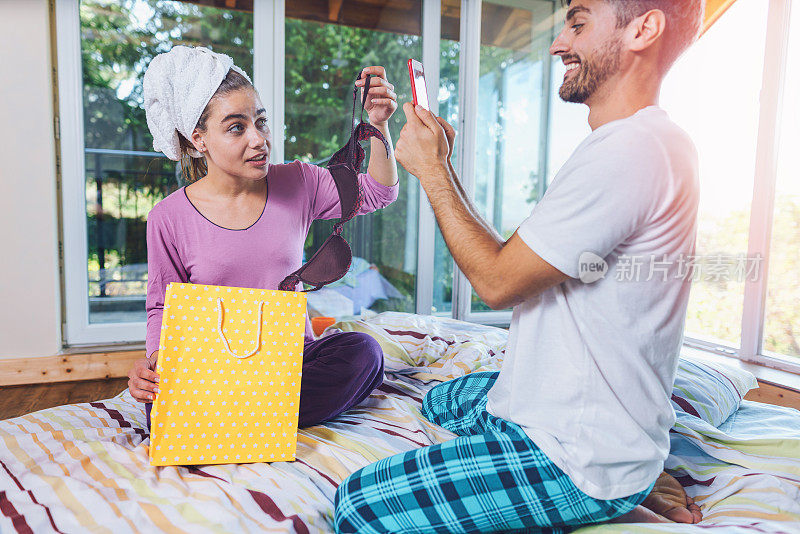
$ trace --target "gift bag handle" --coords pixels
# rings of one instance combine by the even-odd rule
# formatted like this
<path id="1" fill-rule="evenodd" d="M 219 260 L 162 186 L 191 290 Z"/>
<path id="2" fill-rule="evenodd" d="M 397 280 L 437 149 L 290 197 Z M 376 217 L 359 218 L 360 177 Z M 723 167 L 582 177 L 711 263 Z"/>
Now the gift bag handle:
<path id="1" fill-rule="evenodd" d="M 264 301 L 258 301 L 258 327 L 255 346 L 250 352 L 242 355 L 238 355 L 231 350 L 228 342 L 222 329 L 223 317 L 222 297 L 217 297 L 218 313 L 218 332 L 221 340 L 227 352 L 231 355 L 237 358 L 242 359 L 250 357 L 258 351 L 259 347 L 262 328 L 262 323 L 263 307 Z"/>

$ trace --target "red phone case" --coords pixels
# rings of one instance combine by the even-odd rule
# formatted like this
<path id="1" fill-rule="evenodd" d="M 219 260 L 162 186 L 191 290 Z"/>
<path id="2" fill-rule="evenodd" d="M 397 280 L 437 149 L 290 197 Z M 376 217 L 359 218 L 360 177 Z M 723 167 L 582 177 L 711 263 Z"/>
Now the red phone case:
<path id="1" fill-rule="evenodd" d="M 413 59 L 409 59 L 407 63 L 408 67 L 411 85 L 412 93 L 413 105 L 416 107 L 418 104 L 416 93 L 416 90 L 414 76 L 413 67 L 412 65 Z"/>

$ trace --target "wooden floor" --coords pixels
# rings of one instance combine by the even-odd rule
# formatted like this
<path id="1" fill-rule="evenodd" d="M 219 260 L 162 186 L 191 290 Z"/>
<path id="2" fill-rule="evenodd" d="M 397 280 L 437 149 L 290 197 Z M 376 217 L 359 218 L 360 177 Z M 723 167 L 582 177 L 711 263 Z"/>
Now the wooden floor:
<path id="1" fill-rule="evenodd" d="M 115 396 L 126 388 L 128 379 L 123 378 L 26 385 L 0 387 L 0 420 L 15 417 L 39 410 L 61 405 L 102 400 Z"/>

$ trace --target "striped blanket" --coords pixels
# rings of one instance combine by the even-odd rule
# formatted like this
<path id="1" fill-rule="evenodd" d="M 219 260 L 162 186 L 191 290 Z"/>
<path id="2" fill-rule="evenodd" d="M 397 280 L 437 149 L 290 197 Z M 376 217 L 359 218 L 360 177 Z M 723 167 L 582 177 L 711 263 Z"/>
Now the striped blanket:
<path id="1" fill-rule="evenodd" d="M 58 407 L 0 422 L 0 532 L 253 532 L 331 532 L 335 488 L 349 473 L 388 455 L 453 438 L 452 434 L 426 421 L 418 411 L 425 392 L 436 383 L 472 372 L 500 368 L 507 333 L 503 330 L 444 319 L 386 312 L 368 321 L 339 323 L 327 331 L 361 331 L 370 333 L 380 342 L 385 354 L 386 380 L 365 402 L 326 424 L 300 430 L 296 462 L 192 467 L 150 467 L 148 459 L 149 437 L 146 430 L 143 407 L 126 392 L 104 401 Z M 579 532 L 677 532 L 713 529 L 723 533 L 800 532 L 800 414 L 793 410 L 746 402 L 718 428 L 690 414 L 679 412 L 667 465 L 704 509 L 703 525 L 606 525 L 582 528 Z"/>

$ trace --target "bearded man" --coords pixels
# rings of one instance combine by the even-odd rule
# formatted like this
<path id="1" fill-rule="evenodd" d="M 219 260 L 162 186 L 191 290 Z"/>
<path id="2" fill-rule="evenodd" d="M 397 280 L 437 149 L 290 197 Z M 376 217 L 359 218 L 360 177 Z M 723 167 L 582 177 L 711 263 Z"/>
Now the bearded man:
<path id="1" fill-rule="evenodd" d="M 662 81 L 672 64 L 697 37 L 704 9 L 703 0 L 566 0 L 566 24 L 549 50 L 568 67 L 559 94 L 563 100 L 588 106 L 591 134 L 577 147 L 531 213 L 509 240 L 503 240 L 474 207 L 449 162 L 455 133 L 448 123 L 419 107 L 404 105 L 407 122 L 397 143 L 396 160 L 422 183 L 454 260 L 484 302 L 494 309 L 514 308 L 504 362 L 499 373 L 475 373 L 435 386 L 424 398 L 422 413 L 431 421 L 459 435 L 454 440 L 385 458 L 351 475 L 337 490 L 335 524 L 338 532 L 490 532 L 568 528 L 597 522 L 663 520 L 656 512 L 676 521 L 694 523 L 703 518 L 699 509 L 663 468 L 670 449 L 669 430 L 676 419 L 670 400 L 682 338 L 690 286 L 688 277 L 680 275 L 682 259 L 694 253 L 699 186 L 697 153 L 691 139 L 657 106 Z M 632 273 L 620 271 L 635 260 L 640 267 Z"/>

